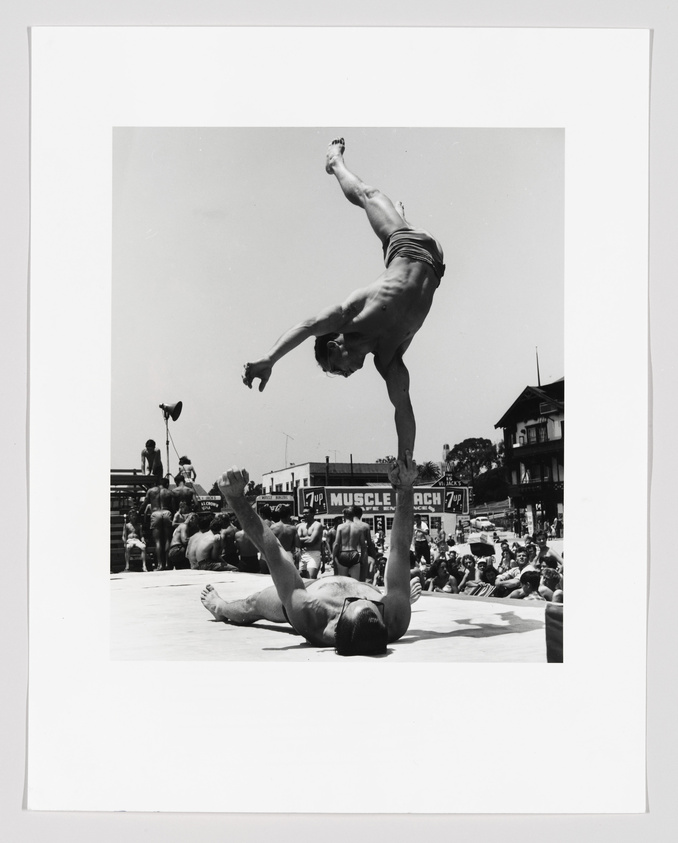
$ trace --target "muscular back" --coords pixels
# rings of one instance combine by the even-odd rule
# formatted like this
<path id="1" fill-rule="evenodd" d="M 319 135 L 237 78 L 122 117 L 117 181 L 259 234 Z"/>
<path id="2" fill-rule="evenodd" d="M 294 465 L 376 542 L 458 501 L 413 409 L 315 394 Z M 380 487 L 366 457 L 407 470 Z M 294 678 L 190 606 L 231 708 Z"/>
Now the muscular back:
<path id="1" fill-rule="evenodd" d="M 366 540 L 364 532 L 359 525 L 363 523 L 353 521 L 347 522 L 340 525 L 337 530 L 337 536 L 334 544 L 341 550 L 361 550 L 366 547 Z"/>
<path id="2" fill-rule="evenodd" d="M 144 507 L 150 505 L 152 511 L 163 510 L 167 510 L 173 513 L 176 507 L 176 501 L 173 492 L 167 488 L 163 487 L 154 487 L 149 489 L 144 500 Z"/>
<path id="3" fill-rule="evenodd" d="M 292 553 L 295 548 L 299 546 L 297 531 L 294 525 L 278 522 L 271 525 L 271 530 L 278 540 L 285 551 Z"/>

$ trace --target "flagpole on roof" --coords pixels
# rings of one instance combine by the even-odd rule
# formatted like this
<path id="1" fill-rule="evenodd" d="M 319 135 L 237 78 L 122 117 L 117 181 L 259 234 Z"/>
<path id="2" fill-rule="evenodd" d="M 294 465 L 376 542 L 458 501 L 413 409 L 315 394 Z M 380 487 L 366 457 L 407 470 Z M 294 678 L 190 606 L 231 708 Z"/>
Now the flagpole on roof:
<path id="1" fill-rule="evenodd" d="M 539 364 L 538 351 L 538 347 L 535 347 L 536 356 L 537 376 L 538 383 L 538 387 L 541 387 L 540 376 Z"/>

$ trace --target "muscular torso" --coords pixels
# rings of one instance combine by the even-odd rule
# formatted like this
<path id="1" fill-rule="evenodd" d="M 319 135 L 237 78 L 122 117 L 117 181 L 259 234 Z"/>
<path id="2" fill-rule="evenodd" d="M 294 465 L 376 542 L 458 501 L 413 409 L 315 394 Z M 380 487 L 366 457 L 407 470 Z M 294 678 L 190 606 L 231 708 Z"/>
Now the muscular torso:
<path id="1" fill-rule="evenodd" d="M 298 527 L 298 534 L 301 539 L 309 539 L 309 541 L 301 541 L 302 549 L 312 551 L 318 551 L 321 549 L 322 535 L 322 527 L 320 522 L 314 521 L 309 525 L 305 522 L 300 523 Z"/>
<path id="2" fill-rule="evenodd" d="M 297 532 L 295 526 L 292 524 L 286 524 L 282 522 L 278 522 L 271 525 L 271 529 L 283 548 L 283 549 L 291 553 L 297 544 Z"/>
<path id="3" fill-rule="evenodd" d="M 350 319 L 343 327 L 347 348 L 374 353 L 376 361 L 386 367 L 398 352 L 403 353 L 423 323 L 430 310 L 434 294 L 439 282 L 431 267 L 424 263 L 397 256 L 374 283 L 352 295 L 346 303 L 346 312 Z"/>

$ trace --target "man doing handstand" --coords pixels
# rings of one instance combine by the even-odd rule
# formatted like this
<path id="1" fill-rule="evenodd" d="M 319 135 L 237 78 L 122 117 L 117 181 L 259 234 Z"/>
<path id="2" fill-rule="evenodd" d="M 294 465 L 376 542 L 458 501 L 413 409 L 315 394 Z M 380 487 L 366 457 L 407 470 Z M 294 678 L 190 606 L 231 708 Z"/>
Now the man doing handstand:
<path id="1" fill-rule="evenodd" d="M 312 645 L 335 648 L 340 655 L 367 655 L 385 653 L 388 644 L 401 638 L 407 630 L 411 615 L 411 597 L 409 552 L 413 521 L 413 483 L 417 476 L 417 469 L 409 452 L 404 459 L 391 464 L 389 478 L 396 491 L 396 507 L 391 537 L 391 548 L 385 572 L 385 594 L 373 586 L 345 576 L 334 576 L 310 581 L 302 579 L 290 556 L 243 496 L 248 479 L 247 472 L 234 468 L 220 478 L 219 486 L 250 538 L 267 560 L 274 585 L 245 599 L 225 602 L 209 584 L 201 594 L 201 601 L 217 620 L 246 625 L 262 620 L 280 623 L 287 622 Z"/>
<path id="2" fill-rule="evenodd" d="M 441 246 L 428 232 L 413 227 L 404 219 L 404 208 L 400 202 L 396 208 L 387 196 L 377 189 L 366 184 L 346 167 L 343 156 L 344 140 L 340 138 L 330 143 L 326 160 L 326 171 L 336 177 L 346 198 L 366 211 L 368 220 L 383 246 L 386 269 L 374 283 L 353 293 L 341 304 L 322 311 L 316 316 L 302 321 L 283 334 L 264 358 L 245 365 L 243 381 L 250 389 L 255 378 L 260 379 L 259 392 L 265 388 L 275 363 L 308 338 L 315 336 L 315 356 L 323 371 L 348 377 L 363 366 L 366 355 L 372 352 L 376 369 L 385 381 L 389 397 L 394 407 L 399 459 L 403 459 L 406 451 L 414 452 L 415 420 L 409 394 L 409 374 L 402 357 L 430 311 L 434 294 L 445 271 Z"/>

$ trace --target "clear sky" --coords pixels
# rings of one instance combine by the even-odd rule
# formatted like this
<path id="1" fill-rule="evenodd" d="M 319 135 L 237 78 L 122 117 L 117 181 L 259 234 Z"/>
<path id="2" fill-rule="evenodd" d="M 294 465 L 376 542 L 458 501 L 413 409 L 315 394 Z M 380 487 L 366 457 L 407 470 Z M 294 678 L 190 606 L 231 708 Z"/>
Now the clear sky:
<path id="1" fill-rule="evenodd" d="M 367 182 L 404 203 L 408 221 L 431 231 L 444 247 L 447 269 L 428 317 L 405 356 L 417 424 L 416 461 L 441 460 L 443 443 L 455 444 L 470 436 L 500 440 L 494 425 L 527 384 L 537 385 L 535 346 L 538 350 L 542 384 L 564 376 L 563 304 L 564 132 L 558 129 L 364 129 L 352 128 L 115 129 L 113 148 L 112 468 L 137 468 L 144 441 L 152 437 L 165 453 L 165 430 L 160 403 L 184 402 L 181 417 L 170 425 L 170 469 L 177 472 L 177 453 L 189 455 L 205 488 L 233 463 L 246 467 L 257 482 L 263 472 L 284 467 L 286 448 L 288 461 L 371 461 L 397 451 L 393 413 L 384 384 L 371 362 L 349 379 L 326 376 L 314 360 L 311 340 L 278 362 L 263 394 L 241 383 L 242 365 L 263 355 L 284 330 L 374 280 L 384 268 L 381 247 L 362 210 L 347 202 L 334 178 L 324 171 L 325 149 L 334 136 L 346 137 L 346 164 Z"/>

